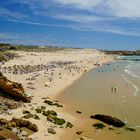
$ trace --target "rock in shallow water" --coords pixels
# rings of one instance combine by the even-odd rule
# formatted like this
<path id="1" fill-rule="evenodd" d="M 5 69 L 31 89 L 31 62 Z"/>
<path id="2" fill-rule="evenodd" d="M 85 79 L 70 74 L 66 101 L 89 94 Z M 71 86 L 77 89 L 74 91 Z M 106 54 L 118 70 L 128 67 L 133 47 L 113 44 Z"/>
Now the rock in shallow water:
<path id="1" fill-rule="evenodd" d="M 104 124 L 100 123 L 96 123 L 92 125 L 97 129 L 102 129 L 106 126 Z"/>
<path id="2" fill-rule="evenodd" d="M 90 118 L 99 120 L 110 125 L 117 127 L 121 127 L 125 126 L 125 123 L 122 121 L 114 117 L 109 116 L 100 114 L 96 114 L 98 115 L 91 115 Z"/>
<path id="3" fill-rule="evenodd" d="M 126 127 L 125 130 L 128 131 L 135 132 L 136 130 L 135 129 L 130 127 Z"/>

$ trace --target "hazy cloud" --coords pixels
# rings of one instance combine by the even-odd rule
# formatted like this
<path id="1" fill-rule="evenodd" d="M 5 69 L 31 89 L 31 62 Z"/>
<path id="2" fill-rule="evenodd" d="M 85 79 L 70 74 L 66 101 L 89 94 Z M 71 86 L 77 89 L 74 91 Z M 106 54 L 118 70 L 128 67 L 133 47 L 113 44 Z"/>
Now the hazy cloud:
<path id="1" fill-rule="evenodd" d="M 140 15 L 140 0 L 23 0 L 25 1 L 17 0 L 11 0 L 13 1 L 5 2 L 5 4 L 19 3 L 18 4 L 27 6 L 32 12 L 34 15 L 34 19 L 36 16 L 41 16 L 41 17 L 54 19 L 60 21 L 67 21 L 62 26 L 62 22 L 58 23 L 52 23 L 52 24 L 47 22 L 47 19 L 43 21 L 41 20 L 33 20 L 31 16 L 29 19 L 27 13 L 21 13 L 8 10 L 9 9 L 0 8 L 0 16 L 7 17 L 7 20 L 14 22 L 18 22 L 28 24 L 36 25 L 36 26 L 65 28 L 74 29 L 72 30 L 90 31 L 109 32 L 111 33 L 124 35 L 135 36 L 139 36 L 140 32 L 140 26 L 137 26 L 137 28 L 131 27 L 131 26 L 127 24 L 127 22 L 131 22 L 131 24 L 134 24 L 139 21 Z M 128 26 L 124 26 L 126 22 L 127 25 Z M 133 22 L 134 18 L 136 20 Z M 49 10 L 52 9 L 54 10 Z"/>
<path id="2" fill-rule="evenodd" d="M 0 16 L 9 18 L 18 19 L 24 19 L 28 17 L 28 16 L 22 13 L 10 11 L 6 9 L 2 8 L 0 8 Z"/>

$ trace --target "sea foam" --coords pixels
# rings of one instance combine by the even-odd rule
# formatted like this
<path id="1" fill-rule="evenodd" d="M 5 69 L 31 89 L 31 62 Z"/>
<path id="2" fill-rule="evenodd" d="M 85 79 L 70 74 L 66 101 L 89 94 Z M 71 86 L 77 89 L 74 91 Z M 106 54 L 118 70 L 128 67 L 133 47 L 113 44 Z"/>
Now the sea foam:
<path id="1" fill-rule="evenodd" d="M 139 91 L 139 89 L 134 83 L 130 81 L 122 74 L 122 76 L 125 81 L 133 86 L 135 90 L 133 94 L 133 96 L 136 96 Z"/>

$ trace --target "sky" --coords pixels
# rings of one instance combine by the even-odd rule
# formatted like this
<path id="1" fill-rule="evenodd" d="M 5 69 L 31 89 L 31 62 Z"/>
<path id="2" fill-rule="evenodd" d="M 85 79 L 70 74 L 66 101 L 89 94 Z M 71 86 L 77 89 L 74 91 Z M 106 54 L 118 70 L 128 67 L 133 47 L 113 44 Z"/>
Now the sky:
<path id="1" fill-rule="evenodd" d="M 0 42 L 7 43 L 25 45 L 42 45 L 40 46 L 48 45 L 64 47 L 89 48 L 105 49 L 116 50 L 140 50 L 140 0 L 0 0 Z"/>

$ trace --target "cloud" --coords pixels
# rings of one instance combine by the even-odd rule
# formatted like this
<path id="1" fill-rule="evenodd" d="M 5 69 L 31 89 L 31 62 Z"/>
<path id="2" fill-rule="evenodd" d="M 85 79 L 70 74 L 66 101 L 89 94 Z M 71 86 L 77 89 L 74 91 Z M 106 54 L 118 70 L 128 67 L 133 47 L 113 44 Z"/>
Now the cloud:
<path id="1" fill-rule="evenodd" d="M 9 9 L 0 8 L 0 16 L 2 17 L 6 17 L 15 19 L 19 19 L 20 21 L 20 19 L 24 19 L 28 17 L 27 15 L 20 13 L 7 10 Z"/>
<path id="2" fill-rule="evenodd" d="M 84 9 L 89 10 L 97 6 L 102 2 L 104 1 L 102 0 L 53 0 L 55 3 L 60 4 L 64 6 L 72 6 L 76 8 Z"/>
<path id="3" fill-rule="evenodd" d="M 55 24 L 57 25 L 51 24 L 45 24 L 33 22 L 27 21 L 18 20 L 14 20 L 10 19 L 12 20 L 8 20 L 14 22 L 18 22 L 31 25 L 40 26 L 47 27 L 66 28 L 68 29 L 81 31 L 88 32 L 104 32 L 111 33 L 119 35 L 132 36 L 140 36 L 140 30 L 135 29 L 135 31 L 133 28 L 129 29 L 124 29 L 116 27 L 110 26 L 112 25 L 99 24 L 95 23 L 94 25 L 92 24 L 88 24 L 88 27 L 86 23 L 84 24 L 80 24 L 80 25 L 75 23 L 75 24 L 59 25 Z M 12 35 L 8 36 L 4 34 L 0 34 L 0 38 L 13 38 Z M 16 36 L 19 37 L 19 35 Z M 25 37 L 24 35 L 23 37 Z"/>
<path id="4" fill-rule="evenodd" d="M 52 44 L 54 43 L 49 40 L 51 40 L 51 36 L 49 35 L 45 36 L 33 34 L 26 34 L 14 33 L 4 32 L 0 32 L 0 42 L 7 43 L 7 42 L 13 44 L 17 44 L 32 45 L 41 45 L 48 44 Z"/>
<path id="5" fill-rule="evenodd" d="M 107 2 L 108 8 L 109 6 L 109 11 L 113 13 L 114 16 L 122 17 L 131 18 L 136 18 L 140 17 L 140 0 L 108 0 Z"/>
<path id="6" fill-rule="evenodd" d="M 44 27 L 61 28 L 66 28 L 66 29 L 82 31 L 87 32 L 104 32 L 116 34 L 120 35 L 131 36 L 140 36 L 140 29 L 136 28 L 135 29 L 133 28 L 125 28 L 117 27 L 114 25 L 110 24 L 106 24 L 106 22 L 104 23 L 105 18 L 103 21 L 103 19 L 97 19 L 99 18 L 95 19 L 93 17 L 93 19 L 89 17 L 89 20 L 86 16 L 84 20 L 88 20 L 84 22 L 80 22 L 83 20 L 83 16 L 82 19 L 77 19 L 77 17 L 74 18 L 76 19 L 71 21 L 73 21 L 76 23 L 70 24 L 68 23 L 63 25 L 61 24 L 53 24 L 43 23 L 28 21 L 12 19 L 7 19 L 7 21 L 15 22 L 31 25 Z M 6 35 L 8 34 L 0 34 L 0 38 L 13 38 L 12 35 L 8 36 Z M 62 19 L 66 19 L 68 17 L 62 17 Z M 17 38 L 21 36 L 17 35 Z M 91 21 L 95 21 L 96 22 L 91 22 Z M 110 20 L 112 21 L 111 18 Z M 115 18 L 114 20 L 116 20 Z M 98 22 L 96 21 L 98 20 Z M 24 35 L 23 37 L 25 37 Z"/>
<path id="7" fill-rule="evenodd" d="M 57 15 L 53 16 L 54 18 L 64 20 L 75 22 L 82 23 L 88 23 L 95 22 L 101 20 L 102 20 L 102 18 L 94 16 L 86 15 L 82 15 L 78 14 L 80 15 L 73 14 L 69 15 L 63 14 L 55 14 Z"/>
<path id="8" fill-rule="evenodd" d="M 60 10 L 60 9 L 64 8 L 68 10 L 72 9 L 74 10 L 78 10 L 80 9 L 85 11 L 89 11 L 93 13 L 93 15 L 97 13 L 100 16 L 104 15 L 107 16 L 115 16 L 117 17 L 136 18 L 140 17 L 140 0 L 23 0 L 25 1 L 17 0 L 13 0 L 8 2 L 10 3 L 8 4 L 16 3 L 27 6 L 31 9 L 33 13 L 41 14 L 41 16 L 43 12 L 47 13 L 49 9 L 53 7 Z M 55 9 L 53 9 L 54 11 L 55 14 Z M 8 10 L 8 14 L 10 14 Z M 14 14 L 18 14 L 20 13 L 16 13 Z M 52 11 L 51 11 L 52 13 L 54 12 Z M 77 14 L 76 12 L 75 14 Z"/>
<path id="9" fill-rule="evenodd" d="M 74 28 L 72 29 L 81 31 L 90 32 L 104 32 L 113 34 L 118 35 L 128 36 L 135 37 L 140 37 L 140 29 L 135 29 L 135 30 L 132 28 L 127 29 L 125 28 L 126 29 L 123 28 L 114 26 L 114 27 L 111 25 L 104 25 L 104 24 L 102 25 L 98 24 L 100 25 L 96 24 L 92 25 L 89 24 L 88 26 L 82 25 L 84 24 L 78 25 L 75 24 L 75 26 L 71 26 L 71 28 Z"/>
<path id="10" fill-rule="evenodd" d="M 88 31 L 107 32 L 115 34 L 123 35 L 136 36 L 140 36 L 140 27 L 138 24 L 140 16 L 140 0 L 85 0 L 23 0 L 25 1 L 17 0 L 13 0 L 8 2 L 8 4 L 17 3 L 21 5 L 23 5 L 29 8 L 32 12 L 33 16 L 30 18 L 25 18 L 29 16 L 28 15 L 24 13 L 13 12 L 3 8 L 0 8 L 0 16 L 4 16 L 9 18 L 5 19 L 12 22 L 17 22 L 27 24 L 38 26 L 47 27 L 68 28 L 68 29 L 84 31 Z M 48 19 L 54 21 L 52 20 L 58 21 L 50 23 L 49 24 Z M 134 25 L 137 24 L 136 28 L 130 25 Z M 35 17 L 39 17 L 38 19 Z M 43 20 L 39 19 L 43 18 Z"/>
<path id="11" fill-rule="evenodd" d="M 65 28 L 69 27 L 65 25 L 60 24 L 62 25 L 55 24 L 43 23 L 39 22 L 35 22 L 27 20 L 26 21 L 22 20 L 11 19 L 7 19 L 7 21 L 15 22 L 20 23 L 32 25 L 46 27 L 57 27 L 61 28 Z"/>
<path id="12" fill-rule="evenodd" d="M 90 11 L 100 13 L 104 15 L 105 14 L 109 16 L 108 14 L 112 15 L 113 16 L 121 17 L 134 18 L 140 17 L 140 0 L 53 0 L 53 2 L 58 4 L 62 6 L 66 6 L 73 7 L 79 9 L 83 9 L 87 11 Z"/>

